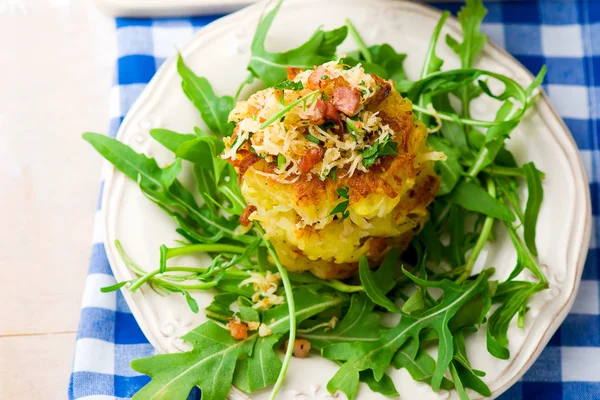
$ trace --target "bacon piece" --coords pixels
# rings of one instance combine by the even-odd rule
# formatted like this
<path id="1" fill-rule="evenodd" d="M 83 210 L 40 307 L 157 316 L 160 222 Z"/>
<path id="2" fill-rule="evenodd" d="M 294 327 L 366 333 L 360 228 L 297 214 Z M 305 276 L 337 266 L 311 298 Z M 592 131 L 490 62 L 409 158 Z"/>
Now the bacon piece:
<path id="1" fill-rule="evenodd" d="M 323 158 L 324 152 L 322 148 L 316 148 L 312 147 L 306 151 L 306 152 L 302 157 L 299 163 L 298 167 L 301 174 L 306 174 L 310 172 L 314 166 L 318 164 Z"/>
<path id="2" fill-rule="evenodd" d="M 293 353 L 295 357 L 300 358 L 305 358 L 309 356 L 310 348 L 311 350 L 311 344 L 308 340 L 304 339 L 296 339 L 294 345 Z M 285 348 L 287 349 L 289 342 L 287 339 L 285 342 Z"/>
<path id="3" fill-rule="evenodd" d="M 315 106 L 315 111 L 314 115 L 311 115 L 310 119 L 310 123 L 316 125 L 320 125 L 324 123 L 325 121 L 325 114 L 327 109 L 327 105 L 323 100 L 319 99 L 317 99 Z"/>
<path id="4" fill-rule="evenodd" d="M 237 163 L 232 163 L 233 165 L 238 167 L 238 181 L 241 183 L 243 176 L 249 168 L 261 159 L 259 156 L 252 152 L 245 152 L 247 153 L 242 160 Z"/>
<path id="5" fill-rule="evenodd" d="M 377 90 L 374 95 L 369 101 L 369 106 L 377 106 L 387 98 L 391 92 L 392 88 L 389 82 L 386 81 L 377 75 L 371 74 L 373 78 L 378 85 Z"/>
<path id="6" fill-rule="evenodd" d="M 242 226 L 248 226 L 250 223 L 249 217 L 253 212 L 257 210 L 256 206 L 252 205 L 247 205 L 243 211 L 239 218 L 239 221 Z"/>
<path id="7" fill-rule="evenodd" d="M 326 79 L 321 79 L 325 76 L 329 76 L 327 70 L 323 66 L 319 66 L 309 75 L 307 83 L 307 87 L 312 90 L 316 90 L 325 86 L 329 77 Z"/>
<path id="8" fill-rule="evenodd" d="M 343 86 L 337 86 L 333 92 L 332 103 L 338 111 L 342 112 L 348 116 L 354 116 L 358 111 L 360 105 L 361 93 L 357 89 Z"/>
<path id="9" fill-rule="evenodd" d="M 382 257 L 383 253 L 383 252 L 387 247 L 387 242 L 385 238 L 371 238 L 369 242 L 369 248 L 367 253 L 367 257 L 368 256 L 372 258 L 378 258 Z"/>
<path id="10" fill-rule="evenodd" d="M 230 319 L 227 325 L 228 328 L 232 337 L 237 340 L 244 340 L 248 338 L 248 325 L 245 323 L 235 319 Z"/>
<path id="11" fill-rule="evenodd" d="M 287 78 L 288 80 L 292 80 L 300 73 L 304 71 L 302 68 L 300 68 L 288 67 L 290 66 L 286 67 L 287 74 Z"/>
<path id="12" fill-rule="evenodd" d="M 339 112 L 337 110 L 331 103 L 327 103 L 320 99 L 317 99 L 315 106 L 315 114 L 310 118 L 310 122 L 315 125 L 319 125 L 323 124 L 327 119 L 332 121 L 339 122 L 340 118 Z"/>
<path id="13" fill-rule="evenodd" d="M 338 111 L 333 104 L 329 103 L 325 103 L 326 105 L 325 116 L 325 120 L 328 120 L 338 122 L 340 121 L 340 115 Z"/>

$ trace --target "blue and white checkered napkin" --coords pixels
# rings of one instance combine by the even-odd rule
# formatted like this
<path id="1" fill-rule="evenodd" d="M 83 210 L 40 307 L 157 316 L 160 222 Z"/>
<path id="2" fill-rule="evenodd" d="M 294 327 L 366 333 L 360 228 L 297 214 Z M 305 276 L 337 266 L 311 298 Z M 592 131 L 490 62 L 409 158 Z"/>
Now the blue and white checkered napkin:
<path id="1" fill-rule="evenodd" d="M 596 86 L 600 78 L 600 1 L 550 0 L 552 1 L 487 2 L 488 13 L 483 29 L 495 43 L 505 48 L 535 74 L 544 63 L 549 67 L 544 88 L 576 139 L 590 182 L 595 228 L 578 297 L 571 312 L 534 365 L 518 383 L 502 396 L 503 400 L 539 399 L 548 400 L 558 399 L 581 400 L 600 399 L 600 270 L 598 250 L 600 177 L 600 85 Z M 69 391 L 69 398 L 91 400 L 128 399 L 150 379 L 132 370 L 129 365 L 133 359 L 153 354 L 153 349 L 140 330 L 120 292 L 101 294 L 99 288 L 115 283 L 106 257 L 104 245 L 99 238 L 93 245 L 89 273 L 86 284 Z M 112 88 L 110 136 L 114 136 L 124 116 L 162 62 L 175 51 L 173 44 L 182 45 L 199 29 L 219 17 L 204 17 L 166 20 L 140 19 L 117 19 L 118 55 L 116 79 Z M 461 4 L 444 3 L 437 6 L 456 12 Z"/>

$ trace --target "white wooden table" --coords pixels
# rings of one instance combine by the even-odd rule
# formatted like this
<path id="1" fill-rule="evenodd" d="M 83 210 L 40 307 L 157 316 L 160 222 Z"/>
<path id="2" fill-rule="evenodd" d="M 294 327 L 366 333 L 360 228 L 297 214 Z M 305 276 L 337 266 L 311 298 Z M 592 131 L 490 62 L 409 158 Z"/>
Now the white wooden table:
<path id="1" fill-rule="evenodd" d="M 0 99 L 0 399 L 65 399 L 79 317 L 79 308 L 87 270 L 95 211 L 99 187 L 101 159 L 79 136 L 86 130 L 105 132 L 108 127 L 108 94 L 112 76 L 115 48 L 114 20 L 101 15 L 90 0 L 0 0 L 0 86 L 2 93 Z"/>

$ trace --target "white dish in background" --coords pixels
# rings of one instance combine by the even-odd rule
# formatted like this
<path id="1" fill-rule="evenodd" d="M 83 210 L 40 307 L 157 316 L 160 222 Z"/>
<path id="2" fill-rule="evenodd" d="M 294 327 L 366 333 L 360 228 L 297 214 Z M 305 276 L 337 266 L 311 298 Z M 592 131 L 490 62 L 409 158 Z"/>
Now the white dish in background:
<path id="1" fill-rule="evenodd" d="M 567 314 L 575 298 L 589 244 L 591 213 L 588 186 L 573 138 L 543 94 L 512 135 L 509 145 L 520 163 L 531 160 L 547 175 L 544 184 L 545 193 L 538 224 L 537 240 L 540 257 L 551 286 L 531 299 L 525 329 L 518 329 L 514 320 L 509 331 L 511 359 L 504 361 L 493 358 L 485 349 L 485 329 L 467 339 L 467 351 L 475 368 L 487 371 L 485 380 L 496 397 L 512 385 L 533 363 Z M 320 25 L 329 28 L 341 26 L 347 16 L 353 21 L 368 44 L 389 43 L 399 51 L 408 53 L 405 65 L 409 78 L 417 76 L 431 33 L 440 16 L 440 11 L 415 3 L 384 0 L 343 1 L 298 0 L 286 2 L 277 16 L 267 40 L 267 47 L 274 51 L 292 48 L 301 43 Z M 106 250 L 117 281 L 128 280 L 134 277 L 119 257 L 113 243 L 116 238 L 120 239 L 127 253 L 140 265 L 153 270 L 158 263 L 160 244 L 174 245 L 178 238 L 173 221 L 141 194 L 136 183 L 113 170 L 106 182 L 103 200 Z M 261 3 L 221 19 L 201 30 L 181 51 L 186 62 L 197 74 L 208 78 L 218 94 L 232 94 L 247 75 L 246 66 L 250 55 L 249 46 L 260 14 L 265 6 Z M 149 137 L 148 129 L 161 127 L 189 133 L 195 125 L 204 126 L 196 110 L 182 93 L 174 57 L 165 62 L 124 120 L 117 137 L 135 149 L 156 158 L 161 165 L 172 160 L 172 155 Z M 162 297 L 146 287 L 135 293 L 124 291 L 124 295 L 143 332 L 159 352 L 178 352 L 189 348 L 178 338 L 206 320 L 204 313 L 193 314 L 181 295 Z M 319 399 L 331 398 L 324 387 L 337 370 L 335 363 L 319 357 L 293 360 L 280 398 Z M 531 74 L 512 57 L 492 44 L 487 44 L 478 66 L 513 77 L 519 83 L 526 86 L 533 80 Z M 495 242 L 486 249 L 486 264 L 496 266 L 495 279 L 505 280 L 514 266 L 516 255 L 507 235 L 498 230 Z M 413 381 L 407 371 L 390 368 L 389 372 L 403 398 L 424 400 L 458 398 L 455 392 L 433 393 L 427 385 Z M 493 119 L 497 105 L 494 100 L 487 98 L 473 101 L 474 117 Z M 459 60 L 441 39 L 437 55 L 446 60 L 445 69 L 458 68 Z M 460 37 L 460 28 L 456 19 L 449 19 L 443 32 Z M 202 309 L 213 299 L 210 291 L 193 294 Z M 360 399 L 385 399 L 362 385 L 359 394 Z M 234 389 L 230 399 L 248 399 L 246 395 Z M 252 399 L 267 399 L 268 389 L 252 395 Z M 354 45 L 349 38 L 340 51 L 350 50 Z M 197 264 L 202 261 L 191 257 L 180 261 Z"/>
<path id="2" fill-rule="evenodd" d="M 96 0 L 98 7 L 107 14 L 117 17 L 160 17 L 179 16 L 202 15 L 223 14 L 232 12 L 240 9 L 246 6 L 257 2 L 259 0 Z M 429 2 L 449 2 L 454 0 L 432 0 Z M 350 2 L 357 0 L 346 0 Z"/>
<path id="3" fill-rule="evenodd" d="M 250 4 L 257 2 L 257 0 L 96 0 L 98 7 L 107 14 L 117 17 L 164 17 L 175 16 L 198 15 L 225 14 L 238 10 Z"/>

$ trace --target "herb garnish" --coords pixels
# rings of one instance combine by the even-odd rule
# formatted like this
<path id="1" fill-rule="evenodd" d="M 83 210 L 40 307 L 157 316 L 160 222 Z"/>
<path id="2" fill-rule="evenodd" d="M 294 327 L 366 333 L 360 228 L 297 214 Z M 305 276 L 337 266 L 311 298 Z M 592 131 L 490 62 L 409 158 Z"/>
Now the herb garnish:
<path id="1" fill-rule="evenodd" d="M 321 141 L 317 138 L 311 134 L 307 134 L 306 137 L 306 139 L 316 144 L 321 144 Z"/>
<path id="2" fill-rule="evenodd" d="M 286 161 L 286 157 L 282 154 L 278 154 L 277 161 L 278 169 L 282 170 L 281 169 L 285 166 Z"/>
<path id="3" fill-rule="evenodd" d="M 380 157 L 387 156 L 393 156 L 398 155 L 397 149 L 398 143 L 391 141 L 389 135 L 381 142 L 377 141 L 368 148 L 362 151 L 363 160 L 362 162 L 365 167 L 368 168 L 374 164 L 376 160 Z"/>
<path id="4" fill-rule="evenodd" d="M 281 89 L 299 91 L 304 89 L 303 83 L 300 81 L 297 82 L 289 80 L 280 83 L 274 86 L 274 89 L 280 90 Z"/>
<path id="5" fill-rule="evenodd" d="M 334 208 L 329 215 L 333 215 L 341 213 L 341 217 L 340 220 L 343 220 L 349 216 L 349 211 L 346 210 L 349 204 L 349 187 L 339 188 L 335 191 L 340 197 L 345 199 L 345 200 L 337 204 Z"/>
<path id="6" fill-rule="evenodd" d="M 356 134 L 361 135 L 363 134 L 363 130 L 358 128 L 355 123 L 357 121 L 355 121 L 350 118 L 346 118 L 345 122 L 348 132 L 352 138 L 355 142 L 358 140 Z"/>

